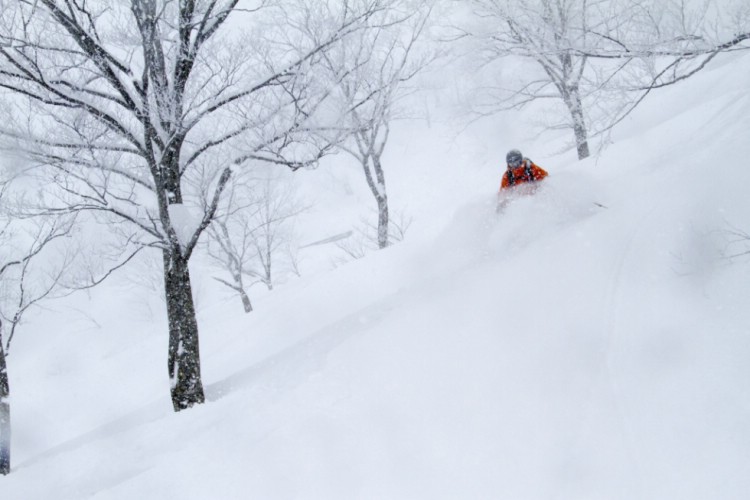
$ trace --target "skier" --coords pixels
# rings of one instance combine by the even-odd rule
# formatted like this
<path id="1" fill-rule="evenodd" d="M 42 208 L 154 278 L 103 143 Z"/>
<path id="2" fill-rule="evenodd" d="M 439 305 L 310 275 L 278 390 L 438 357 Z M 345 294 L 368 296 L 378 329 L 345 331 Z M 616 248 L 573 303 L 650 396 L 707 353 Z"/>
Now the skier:
<path id="1" fill-rule="evenodd" d="M 498 194 L 498 204 L 496 208 L 496 212 L 502 212 L 516 195 L 531 194 L 535 191 L 537 187 L 536 183 L 548 176 L 547 172 L 527 158 L 524 158 L 521 152 L 516 149 L 512 149 L 507 153 L 506 158 L 507 168 L 502 177 L 501 185 Z M 518 186 L 524 184 L 526 185 L 518 189 Z"/>
<path id="2" fill-rule="evenodd" d="M 500 188 L 500 193 L 504 190 L 515 186 L 521 184 L 540 181 L 549 175 L 547 172 L 527 158 L 524 158 L 521 152 L 516 149 L 511 149 L 506 156 L 507 170 L 503 175 Z"/>

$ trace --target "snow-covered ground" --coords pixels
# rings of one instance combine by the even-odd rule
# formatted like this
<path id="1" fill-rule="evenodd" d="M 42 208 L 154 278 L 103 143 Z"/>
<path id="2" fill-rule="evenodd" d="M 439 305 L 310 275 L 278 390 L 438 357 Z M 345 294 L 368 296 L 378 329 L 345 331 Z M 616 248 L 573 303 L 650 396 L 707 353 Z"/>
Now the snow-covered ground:
<path id="1" fill-rule="evenodd" d="M 685 83 L 653 94 L 612 136 L 612 144 L 598 157 L 579 162 L 542 142 L 509 143 L 508 125 L 476 124 L 457 135 L 458 124 L 405 122 L 389 150 L 387 170 L 393 202 L 415 217 L 406 242 L 331 271 L 309 273 L 257 299 L 254 313 L 243 314 L 238 300 L 214 292 L 207 279 L 197 286 L 207 404 L 174 415 L 168 396 L 166 327 L 158 296 L 122 276 L 102 288 L 38 312 L 17 336 L 9 359 L 13 417 L 13 473 L 0 479 L 0 500 L 67 499 L 402 499 L 741 500 L 750 493 L 750 257 L 729 258 L 750 249 L 750 241 L 736 242 L 732 230 L 750 231 L 750 93 L 750 56 L 728 55 Z M 338 158 L 332 168 L 298 174 L 307 182 L 326 187 L 305 227 L 311 238 L 330 236 L 358 218 L 347 209 L 370 203 L 357 171 L 345 172 Z M 517 198 L 502 214 L 495 214 L 495 196 L 505 151 L 518 146 L 552 174 L 535 195 Z M 311 249 L 310 262 L 326 261 L 325 246 Z"/>

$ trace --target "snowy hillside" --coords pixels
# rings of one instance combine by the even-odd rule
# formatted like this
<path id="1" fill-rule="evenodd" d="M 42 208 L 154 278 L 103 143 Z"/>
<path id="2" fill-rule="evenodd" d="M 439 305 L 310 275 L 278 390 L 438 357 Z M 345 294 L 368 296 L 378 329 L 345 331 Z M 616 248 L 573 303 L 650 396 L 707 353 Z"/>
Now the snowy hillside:
<path id="1" fill-rule="evenodd" d="M 694 78 L 653 95 L 613 133 L 612 144 L 598 157 L 578 162 L 542 143 L 506 144 L 480 124 L 455 137 L 448 125 L 409 123 L 409 141 L 400 138 L 390 153 L 392 196 L 416 217 L 405 242 L 329 272 L 306 275 L 257 300 L 255 313 L 244 315 L 235 300 L 212 294 L 208 284 L 197 290 L 207 404 L 176 414 L 171 409 L 166 371 L 166 329 L 159 303 L 122 276 L 101 289 L 42 311 L 19 333 L 9 360 L 12 391 L 14 471 L 0 480 L 1 500 L 252 499 L 705 499 L 742 500 L 750 493 L 750 257 L 728 258 L 748 250 L 750 242 L 734 242 L 730 230 L 750 230 L 750 139 L 750 56 L 721 57 Z M 535 196 L 519 197 L 501 215 L 494 212 L 503 152 L 517 145 L 552 174 Z M 340 228 L 320 222 L 320 238 Z"/>

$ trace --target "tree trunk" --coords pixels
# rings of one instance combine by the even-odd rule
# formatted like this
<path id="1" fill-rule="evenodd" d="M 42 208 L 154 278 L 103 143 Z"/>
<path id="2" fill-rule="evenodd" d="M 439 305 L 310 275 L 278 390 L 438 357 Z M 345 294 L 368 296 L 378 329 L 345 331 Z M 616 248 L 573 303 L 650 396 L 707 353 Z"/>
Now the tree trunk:
<path id="1" fill-rule="evenodd" d="M 169 328 L 169 343 L 168 368 L 170 380 L 172 401 L 176 412 L 204 402 L 205 398 L 201 378 L 198 328 L 191 287 L 188 263 L 178 249 L 164 250 L 164 263 L 165 289 Z"/>
<path id="2" fill-rule="evenodd" d="M 577 152 L 579 160 L 585 159 L 590 155 L 588 141 L 588 132 L 586 127 L 582 104 L 578 90 L 574 89 L 571 93 L 570 98 L 566 100 L 571 116 L 576 143 Z"/>
<path id="3" fill-rule="evenodd" d="M 11 442 L 10 438 L 11 434 L 10 407 L 9 398 L 9 384 L 7 372 L 7 367 L 3 344 L 2 334 L 0 331 L 0 474 L 7 475 L 10 471 L 10 448 Z"/>
<path id="4" fill-rule="evenodd" d="M 253 308 L 250 300 L 249 297 L 243 288 L 239 288 L 239 292 L 242 302 L 245 313 L 249 313 L 253 311 Z"/>
<path id="5" fill-rule="evenodd" d="M 384 172 L 379 154 L 373 154 L 372 159 L 373 168 L 375 175 L 375 180 L 371 184 L 371 188 L 377 202 L 378 210 L 378 245 L 379 249 L 383 249 L 390 245 L 389 236 L 389 214 L 388 199 L 386 189 Z"/>
<path id="6" fill-rule="evenodd" d="M 243 305 L 244 312 L 249 313 L 253 311 L 252 304 L 248 295 L 245 289 L 242 277 L 241 271 L 238 271 L 232 275 L 233 281 L 233 285 L 230 285 L 230 288 L 236 291 L 240 297 Z"/>
<path id="7" fill-rule="evenodd" d="M 389 238 L 389 210 L 387 196 L 384 195 L 377 197 L 378 211 L 378 246 L 380 250 L 390 245 Z"/>

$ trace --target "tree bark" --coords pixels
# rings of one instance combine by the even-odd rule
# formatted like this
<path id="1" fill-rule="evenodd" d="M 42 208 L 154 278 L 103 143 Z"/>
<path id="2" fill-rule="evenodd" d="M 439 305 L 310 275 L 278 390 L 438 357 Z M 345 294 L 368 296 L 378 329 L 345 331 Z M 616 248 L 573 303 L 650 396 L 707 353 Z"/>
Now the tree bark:
<path id="1" fill-rule="evenodd" d="M 171 388 L 171 394 L 174 410 L 179 411 L 203 403 L 205 399 L 201 376 L 198 329 L 187 259 L 183 257 L 178 249 L 166 249 L 163 254 L 164 262 L 165 288 L 169 328 L 169 345 L 168 366 Z"/>
<path id="2" fill-rule="evenodd" d="M 248 295 L 247 294 L 244 289 L 240 288 L 239 292 L 242 302 L 244 310 L 247 314 L 253 311 L 253 308 L 250 300 Z"/>
<path id="3" fill-rule="evenodd" d="M 588 131 L 586 125 L 581 98 L 577 88 L 570 90 L 569 95 L 565 96 L 564 99 L 570 113 L 572 122 L 572 126 L 575 138 L 578 157 L 579 160 L 589 157 L 590 153 L 588 142 Z"/>
<path id="4" fill-rule="evenodd" d="M 375 176 L 368 177 L 369 184 L 378 206 L 378 221 L 377 236 L 379 249 L 384 249 L 390 245 L 389 236 L 389 211 L 384 172 L 379 154 L 373 154 L 371 159 L 373 169 Z"/>
<path id="5" fill-rule="evenodd" d="M 10 460 L 11 456 L 10 451 L 11 424 L 10 415 L 9 390 L 9 384 L 7 372 L 7 366 L 3 344 L 2 333 L 0 330 L 0 474 L 7 475 L 10 471 Z M 2 323 L 0 321 L 0 328 Z"/>
<path id="6" fill-rule="evenodd" d="M 387 196 L 377 196 L 378 214 L 378 244 L 380 250 L 390 245 L 389 236 L 389 210 Z"/>

